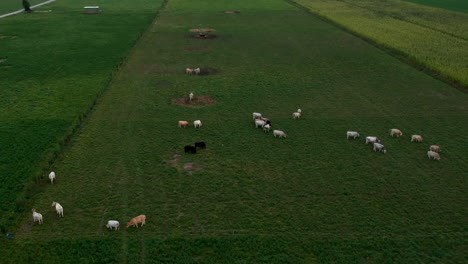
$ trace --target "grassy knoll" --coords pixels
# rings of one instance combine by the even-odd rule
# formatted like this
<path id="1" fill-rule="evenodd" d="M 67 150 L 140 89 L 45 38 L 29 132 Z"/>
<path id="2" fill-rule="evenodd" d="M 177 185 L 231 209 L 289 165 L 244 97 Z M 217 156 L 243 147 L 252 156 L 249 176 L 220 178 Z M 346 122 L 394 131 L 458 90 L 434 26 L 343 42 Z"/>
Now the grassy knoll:
<path id="1" fill-rule="evenodd" d="M 0 15 L 18 10 L 23 9 L 22 0 L 4 0 L 0 1 Z M 29 0 L 29 3 L 32 5 L 38 4 L 47 1 L 45 0 Z"/>
<path id="2" fill-rule="evenodd" d="M 468 2 L 464 0 L 404 0 L 406 1 L 413 2 L 419 4 L 426 5 L 449 10 L 461 12 L 468 13 Z"/>
<path id="3" fill-rule="evenodd" d="M 41 13 L 8 17 L 0 20 L 0 79 L 2 80 L 0 88 L 0 158 L 0 201 L 0 230 L 11 224 L 27 203 L 27 199 L 34 193 L 37 186 L 28 186 L 32 176 L 37 176 L 41 174 L 60 147 L 58 143 L 64 139 L 91 105 L 96 97 L 107 84 L 118 63 L 125 57 L 137 39 L 150 22 L 162 1 L 139 0 L 135 1 L 115 1 L 111 3 L 101 3 L 104 11 L 101 15 L 83 15 L 82 4 L 77 5 L 74 1 L 62 1 L 43 7 L 54 11 L 50 13 Z M 24 194 L 18 194 L 25 189 Z"/>
<path id="4" fill-rule="evenodd" d="M 44 217 L 44 225 L 32 225 L 28 216 L 14 234 L 15 241 L 1 243 L 5 262 L 68 263 L 132 263 L 461 263 L 465 260 L 466 216 L 467 137 L 468 95 L 413 68 L 364 41 L 293 6 L 278 0 L 208 0 L 203 2 L 171 1 L 150 30 L 143 37 L 78 134 L 53 168 L 57 173 L 57 184 L 46 186 L 33 205 Z M 187 95 L 191 90 L 197 95 L 210 95 L 220 103 L 202 108 L 186 108 L 171 103 L 171 99 Z M 252 111 L 258 111 L 271 118 L 275 129 L 285 130 L 289 138 L 277 139 L 253 128 Z M 346 130 L 359 130 L 362 136 L 379 135 L 388 149 L 388 154 L 376 153 L 363 143 L 364 139 L 346 141 Z M 107 231 L 104 225 L 108 219 L 117 219 L 123 224 L 137 214 L 147 214 L 145 227 Z M 216 29 L 217 39 L 201 40 L 190 38 L 188 30 L 198 25 Z M 195 155 L 183 155 L 182 147 L 197 140 L 207 141 L 208 148 Z M 218 69 L 218 74 L 203 76 L 186 76 L 183 69 L 197 66 Z M 426 151 L 430 144 L 440 144 L 443 149 L 441 162 L 427 160 Z M 203 120 L 203 128 L 177 129 L 177 120 Z M 65 218 L 59 219 L 49 204 L 55 200 L 65 207 Z M 203 170 L 189 174 L 181 168 L 187 162 L 196 162 Z M 386 134 L 391 127 L 401 128 L 405 134 L 402 138 L 391 138 Z M 291 114 L 298 106 L 304 111 L 302 120 L 291 120 Z M 410 134 L 423 134 L 425 141 L 419 144 L 409 142 Z M 221 10 L 241 10 L 240 14 L 222 14 Z"/>
<path id="5" fill-rule="evenodd" d="M 439 9 L 395 0 L 390 0 L 385 2 L 374 0 L 361 0 L 355 1 L 343 0 L 320 1 L 316 0 L 295 0 L 293 1 L 320 15 L 358 34 L 409 58 L 413 61 L 430 69 L 447 78 L 468 87 L 468 66 L 465 59 L 468 55 L 468 14 Z"/>

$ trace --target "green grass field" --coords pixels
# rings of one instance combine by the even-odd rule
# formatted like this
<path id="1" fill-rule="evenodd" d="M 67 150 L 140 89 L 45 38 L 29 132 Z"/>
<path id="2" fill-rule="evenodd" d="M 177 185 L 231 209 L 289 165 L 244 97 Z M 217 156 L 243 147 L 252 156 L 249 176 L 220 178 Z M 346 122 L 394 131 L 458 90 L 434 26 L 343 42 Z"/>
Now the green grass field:
<path id="1" fill-rule="evenodd" d="M 14 223 L 18 213 L 29 207 L 28 200 L 40 188 L 31 180 L 37 176 L 46 175 L 50 161 L 60 149 L 59 142 L 63 141 L 79 123 L 84 114 L 90 107 L 97 96 L 107 85 L 118 64 L 128 55 L 130 49 L 141 34 L 147 27 L 163 1 L 140 0 L 131 2 L 122 0 L 110 4 L 102 3 L 103 13 L 99 15 L 83 15 L 82 4 L 63 0 L 43 7 L 45 9 L 53 9 L 52 13 L 35 13 L 28 15 L 18 15 L 0 19 L 0 59 L 5 60 L 0 63 L 0 77 L 1 81 L 0 96 L 0 145 L 3 146 L 0 151 L 0 179 L 2 183 L 0 187 L 0 229 L 3 233 L 6 227 Z M 134 4 L 139 5 L 141 9 L 135 9 Z"/>
<path id="2" fill-rule="evenodd" d="M 0 3 L 0 15 L 3 14 L 23 9 L 22 1 L 20 0 L 2 0 Z M 32 6 L 46 1 L 48 0 L 29 0 L 29 2 Z M 43 8 L 47 7 L 45 6 L 41 7 Z"/>
<path id="3" fill-rule="evenodd" d="M 424 5 L 426 5 L 449 10 L 467 13 L 468 11 L 468 2 L 464 0 L 404 0 L 406 1 Z"/>
<path id="4" fill-rule="evenodd" d="M 14 241 L 0 241 L 0 255 L 5 263 L 374 263 L 463 263 L 466 258 L 466 212 L 467 140 L 468 95 L 406 64 L 364 41 L 284 1 L 276 0 L 207 0 L 203 1 L 171 1 L 137 44 L 130 56 L 81 128 L 52 168 L 57 174 L 57 183 L 51 186 L 44 178 L 39 185 L 42 191 L 34 196 L 34 206 L 44 217 L 44 225 L 33 225 L 29 211 L 14 233 Z M 288 139 L 277 139 L 254 128 L 251 115 L 255 110 L 272 119 L 273 128 L 284 130 L 288 135 Z M 183 107 L 172 103 L 171 99 L 185 96 L 191 92 L 212 97 L 219 103 L 202 108 Z M 190 38 L 189 29 L 200 26 L 215 29 L 216 39 L 203 40 Z M 363 141 L 366 135 L 380 136 L 388 150 L 386 154 L 376 153 Z M 208 148 L 194 155 L 183 154 L 183 147 L 198 140 L 206 140 Z M 216 69 L 218 73 L 205 76 L 188 76 L 183 73 L 186 66 Z M 142 228 L 125 229 L 124 225 L 130 218 L 140 214 L 147 214 L 147 224 Z M 431 143 L 442 146 L 441 161 L 429 161 L 425 153 Z M 202 128 L 177 129 L 177 120 L 203 120 Z M 123 226 L 119 232 L 106 230 L 105 224 L 108 219 L 118 219 Z M 50 204 L 59 201 L 65 207 L 65 217 L 59 220 Z M 195 162 L 202 170 L 189 174 L 181 167 L 188 162 Z M 402 138 L 390 138 L 387 131 L 395 126 L 405 133 Z M 346 140 L 346 130 L 357 130 L 362 134 L 359 140 Z M 424 143 L 410 143 L 410 134 L 422 134 Z M 294 121 L 290 115 L 299 107 L 303 112 L 303 118 Z M 223 14 L 222 10 L 240 10 L 240 14 Z"/>
<path id="5" fill-rule="evenodd" d="M 465 91 L 468 86 L 468 66 L 464 58 L 468 56 L 468 14 L 456 12 L 394 0 L 389 0 L 384 2 L 376 0 L 331 0 L 327 1 L 313 0 L 293 0 L 297 3 L 314 13 L 331 21 L 356 34 L 392 51 L 396 54 L 434 72 L 433 74 L 454 81 L 462 86 Z"/>

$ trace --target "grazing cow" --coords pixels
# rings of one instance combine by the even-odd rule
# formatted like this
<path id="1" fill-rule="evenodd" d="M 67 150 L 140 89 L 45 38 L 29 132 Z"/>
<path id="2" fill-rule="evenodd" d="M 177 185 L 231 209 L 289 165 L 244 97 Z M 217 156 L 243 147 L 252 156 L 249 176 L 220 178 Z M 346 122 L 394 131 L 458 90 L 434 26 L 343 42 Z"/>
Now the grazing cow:
<path id="1" fill-rule="evenodd" d="M 398 137 L 403 135 L 402 131 L 398 129 L 394 129 L 396 128 L 390 130 L 390 136 L 394 137 L 392 136 L 396 135 Z"/>
<path id="2" fill-rule="evenodd" d="M 357 139 L 355 138 L 360 137 L 359 133 L 355 131 L 347 131 L 346 136 L 347 134 L 347 139 L 350 139 L 348 138 L 353 137 L 353 139 Z"/>
<path id="3" fill-rule="evenodd" d="M 268 133 L 271 127 L 271 125 L 269 124 L 265 124 L 263 127 L 264 132 L 267 133 Z"/>
<path id="4" fill-rule="evenodd" d="M 52 184 L 53 184 L 53 180 L 54 181 L 56 176 L 55 173 L 56 172 L 51 171 L 53 172 L 50 172 L 49 176 L 48 176 Z"/>
<path id="5" fill-rule="evenodd" d="M 58 215 L 64 217 L 63 211 L 63 207 L 58 203 L 57 202 L 53 202 L 52 205 L 52 207 L 55 207 L 55 209 Z"/>
<path id="6" fill-rule="evenodd" d="M 127 228 L 131 226 L 136 226 L 138 229 L 138 224 L 142 223 L 141 224 L 142 227 L 145 223 L 146 217 L 145 215 L 140 215 L 136 217 L 135 217 L 128 222 L 127 224 Z"/>
<path id="7" fill-rule="evenodd" d="M 253 112 L 252 116 L 253 114 L 253 119 L 258 119 L 262 118 L 262 114 L 257 112 Z"/>
<path id="8" fill-rule="evenodd" d="M 428 157 L 429 159 L 434 158 L 432 159 L 436 160 L 440 161 L 440 157 L 439 153 L 430 150 L 430 151 L 427 152 Z"/>
<path id="9" fill-rule="evenodd" d="M 39 222 L 39 224 L 42 224 L 43 222 L 42 214 L 36 212 L 35 209 L 32 209 L 32 213 L 34 223 L 35 222 Z"/>
<path id="10" fill-rule="evenodd" d="M 115 229 L 116 232 L 120 227 L 120 225 L 118 221 L 114 220 L 109 220 L 107 223 L 106 227 L 112 230 L 113 229 Z"/>
<path id="11" fill-rule="evenodd" d="M 260 119 L 256 119 L 255 122 L 255 126 L 256 128 L 261 127 L 262 127 L 266 124 L 265 121 L 264 121 Z"/>
<path id="12" fill-rule="evenodd" d="M 187 144 L 184 148 L 185 153 L 190 153 L 195 154 L 196 152 L 196 147 L 194 146 L 188 145 Z"/>
<path id="13" fill-rule="evenodd" d="M 287 134 L 280 130 L 273 130 L 273 134 L 275 138 L 276 137 L 278 136 L 279 138 L 283 137 L 286 138 L 287 136 Z"/>
<path id="14" fill-rule="evenodd" d="M 197 68 L 193 69 L 193 70 L 196 75 L 199 75 L 201 73 L 201 69 L 200 68 Z"/>
<path id="15" fill-rule="evenodd" d="M 185 128 L 189 125 L 188 121 L 178 121 L 178 127 L 180 128 L 184 127 Z"/>
<path id="16" fill-rule="evenodd" d="M 194 95 L 192 91 L 189 95 L 189 99 L 191 103 L 192 100 Z"/>
<path id="17" fill-rule="evenodd" d="M 383 145 L 379 143 L 373 143 L 373 150 L 376 151 L 383 152 L 384 154 L 386 153 L 386 149 L 385 149 L 384 145 Z"/>
<path id="18" fill-rule="evenodd" d="M 441 152 L 441 150 L 439 146 L 437 145 L 431 145 L 430 148 L 431 151 L 437 152 Z"/>
<path id="19" fill-rule="evenodd" d="M 294 112 L 292 115 L 293 119 L 299 119 L 301 115 L 301 113 L 299 112 Z"/>
<path id="20" fill-rule="evenodd" d="M 422 142 L 423 140 L 423 139 L 421 135 L 412 135 L 411 140 L 411 142 Z"/>
<path id="21" fill-rule="evenodd" d="M 206 143 L 202 141 L 198 142 L 195 142 L 195 148 L 200 148 L 205 149 L 206 147 Z"/>
<path id="22" fill-rule="evenodd" d="M 201 120 L 195 120 L 193 123 L 193 124 L 195 128 L 203 126 L 202 125 Z"/>
<path id="23" fill-rule="evenodd" d="M 187 68 L 186 69 L 186 74 L 190 74 L 189 75 L 193 74 L 194 70 L 195 69 Z"/>
<path id="24" fill-rule="evenodd" d="M 372 143 L 372 144 L 375 143 L 380 143 L 380 140 L 376 137 L 369 136 L 367 137 L 366 138 L 365 144 Z"/>

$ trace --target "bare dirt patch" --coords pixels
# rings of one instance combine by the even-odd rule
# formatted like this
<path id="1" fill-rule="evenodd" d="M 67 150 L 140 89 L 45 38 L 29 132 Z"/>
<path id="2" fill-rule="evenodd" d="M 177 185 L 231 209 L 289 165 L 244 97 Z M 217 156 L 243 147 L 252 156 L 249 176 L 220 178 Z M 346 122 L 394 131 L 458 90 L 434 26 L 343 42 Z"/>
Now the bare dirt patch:
<path id="1" fill-rule="evenodd" d="M 215 29 L 205 28 L 201 28 L 199 29 L 190 29 L 190 32 L 211 32 L 215 31 Z"/>
<path id="2" fill-rule="evenodd" d="M 213 75 L 219 73 L 219 71 L 217 69 L 209 67 L 200 67 L 200 73 L 198 75 L 194 74 L 192 75 L 196 76 L 200 76 Z"/>
<path id="3" fill-rule="evenodd" d="M 193 174 L 191 173 L 194 172 L 201 171 L 202 169 L 197 163 L 193 162 L 188 162 L 190 163 L 186 163 L 183 165 L 183 169 L 189 173 L 189 174 Z"/>
<path id="4" fill-rule="evenodd" d="M 213 34 L 191 34 L 190 36 L 191 38 L 200 39 L 214 39 L 218 37 L 217 35 Z"/>
<path id="5" fill-rule="evenodd" d="M 194 95 L 194 96 L 191 102 L 188 96 L 179 98 L 173 98 L 172 101 L 175 104 L 187 107 L 199 108 L 218 103 L 215 99 L 209 96 L 198 95 Z"/>
<path id="6" fill-rule="evenodd" d="M 223 11 L 223 13 L 230 14 L 237 14 L 241 12 L 239 11 L 233 10 L 229 10 L 227 11 Z"/>
<path id="7" fill-rule="evenodd" d="M 184 48 L 184 50 L 189 51 L 206 51 L 211 50 L 211 48 L 205 47 L 198 47 L 190 46 L 192 47 L 188 47 Z"/>

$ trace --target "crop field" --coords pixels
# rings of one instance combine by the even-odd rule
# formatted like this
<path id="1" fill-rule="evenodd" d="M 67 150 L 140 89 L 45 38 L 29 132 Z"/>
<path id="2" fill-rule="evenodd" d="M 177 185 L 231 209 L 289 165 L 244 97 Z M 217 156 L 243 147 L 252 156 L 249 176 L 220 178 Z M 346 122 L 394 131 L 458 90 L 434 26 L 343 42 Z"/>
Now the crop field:
<path id="1" fill-rule="evenodd" d="M 465 59 L 468 55 L 468 14 L 456 12 L 395 0 L 389 0 L 384 2 L 376 0 L 331 0 L 327 1 L 313 0 L 292 0 L 294 2 L 358 35 L 362 36 L 420 65 L 433 71 L 434 75 L 438 75 L 464 86 L 464 91 L 468 85 L 468 65 Z"/>
<path id="2" fill-rule="evenodd" d="M 44 225 L 33 224 L 30 213 L 25 213 L 13 233 L 14 239 L 0 241 L 0 254 L 4 263 L 407 263 L 463 263 L 466 258 L 466 196 L 468 169 L 467 156 L 468 94 L 420 71 L 361 39 L 286 1 L 278 0 L 220 0 L 186 1 L 169 0 L 137 44 L 68 145 L 52 166 L 58 177 L 53 185 L 42 179 L 31 206 L 44 216 Z M 280 139 L 253 127 L 252 114 L 256 110 L 272 120 L 272 129 L 284 130 L 289 137 Z M 379 136 L 387 149 L 387 154 L 374 152 L 364 141 L 365 136 Z M 183 153 L 183 146 L 203 140 L 208 146 L 194 155 Z M 148 216 L 143 228 L 125 228 L 126 221 L 140 214 Z M 431 144 L 441 145 L 441 161 L 428 160 L 426 153 Z M 204 123 L 201 128 L 177 128 L 177 120 L 193 121 L 198 119 Z M 194 38 L 194 28 L 214 29 L 207 39 Z M 119 220 L 122 228 L 117 232 L 106 229 L 105 224 L 111 219 Z M 59 218 L 51 206 L 53 200 L 64 206 L 64 218 Z M 388 136 L 389 128 L 400 128 L 404 134 L 400 139 Z M 184 74 L 187 67 L 201 67 L 203 75 Z M 358 130 L 361 138 L 346 140 L 346 130 Z M 410 143 L 411 134 L 422 134 L 423 143 Z M 187 96 L 192 91 L 195 95 L 194 105 L 179 99 Z M 302 118 L 293 121 L 291 113 L 302 108 Z M 62 113 L 57 104 L 49 118 Z M 206 105 L 196 105 L 200 98 L 209 98 Z M 225 14 L 225 10 L 235 10 L 241 13 Z M 94 91 L 84 102 L 96 96 Z M 73 96 L 84 96 L 81 90 Z"/>
<path id="3" fill-rule="evenodd" d="M 64 141 L 74 127 L 78 124 L 97 96 L 106 86 L 120 61 L 125 57 L 140 35 L 145 30 L 163 1 L 140 0 L 136 1 L 120 1 L 102 5 L 104 13 L 96 16 L 84 15 L 81 6 L 72 1 L 63 0 L 39 8 L 39 10 L 54 10 L 49 13 L 22 14 L 0 19 L 0 146 L 0 182 L 0 230 L 4 233 L 6 227 L 14 223 L 19 213 L 27 207 L 29 212 L 28 200 L 39 188 L 33 179 L 42 175 L 49 166 L 49 162 L 60 149 L 59 142 Z M 142 9 L 136 10 L 129 2 L 140 5 Z"/>
<path id="4" fill-rule="evenodd" d="M 467 13 L 468 11 L 468 1 L 462 0 L 406 0 L 404 1 L 413 2 L 419 4 L 426 5 L 449 10 Z"/>

